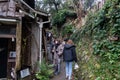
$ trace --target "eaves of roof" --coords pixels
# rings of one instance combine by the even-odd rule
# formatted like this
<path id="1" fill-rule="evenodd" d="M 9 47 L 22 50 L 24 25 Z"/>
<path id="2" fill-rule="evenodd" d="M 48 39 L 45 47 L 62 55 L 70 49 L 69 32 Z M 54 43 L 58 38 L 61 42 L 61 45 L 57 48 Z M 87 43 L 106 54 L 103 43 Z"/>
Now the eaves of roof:
<path id="1" fill-rule="evenodd" d="M 45 17 L 49 16 L 48 13 L 42 12 L 43 11 L 38 11 L 29 6 L 27 3 L 22 0 L 19 0 L 20 2 L 21 3 L 27 7 L 29 10 L 30 8 L 30 11 L 38 15 L 45 16 Z M 28 14 L 30 14 L 29 12 Z"/>

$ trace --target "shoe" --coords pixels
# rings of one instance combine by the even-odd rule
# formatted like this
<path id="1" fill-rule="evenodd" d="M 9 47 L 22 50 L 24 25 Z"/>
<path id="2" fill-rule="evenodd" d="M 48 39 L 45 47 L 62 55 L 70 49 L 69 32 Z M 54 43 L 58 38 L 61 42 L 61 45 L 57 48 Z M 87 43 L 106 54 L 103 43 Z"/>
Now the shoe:
<path id="1" fill-rule="evenodd" d="M 69 76 L 68 79 L 68 80 L 72 80 Z"/>
<path id="2" fill-rule="evenodd" d="M 58 75 L 58 72 L 55 72 L 54 75 Z"/>
<path id="3" fill-rule="evenodd" d="M 68 76 L 66 76 L 65 80 L 68 80 Z"/>

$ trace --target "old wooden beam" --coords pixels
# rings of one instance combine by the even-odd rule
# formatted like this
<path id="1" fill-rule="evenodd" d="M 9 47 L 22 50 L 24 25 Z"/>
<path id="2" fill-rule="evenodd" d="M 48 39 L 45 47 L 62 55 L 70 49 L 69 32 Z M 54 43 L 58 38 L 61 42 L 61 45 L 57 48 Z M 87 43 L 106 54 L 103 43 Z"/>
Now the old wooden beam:
<path id="1" fill-rule="evenodd" d="M 11 37 L 16 38 L 16 36 L 11 34 L 12 35 L 8 34 L 2 34 L 1 33 L 0 38 L 13 38 Z"/>
<path id="2" fill-rule="evenodd" d="M 22 21 L 21 21 L 17 23 L 16 32 L 16 64 L 15 69 L 16 71 L 20 70 L 21 66 L 21 46 L 22 32 Z"/>

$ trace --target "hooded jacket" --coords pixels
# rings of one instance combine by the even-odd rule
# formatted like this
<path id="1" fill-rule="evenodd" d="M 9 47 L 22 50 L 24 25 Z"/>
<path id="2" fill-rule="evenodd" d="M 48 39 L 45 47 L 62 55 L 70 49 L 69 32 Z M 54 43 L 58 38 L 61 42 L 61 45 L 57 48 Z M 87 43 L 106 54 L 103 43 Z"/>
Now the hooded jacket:
<path id="1" fill-rule="evenodd" d="M 76 52 L 75 47 L 75 45 L 65 44 L 64 46 L 63 55 L 63 59 L 65 62 L 69 62 L 73 61 L 77 62 Z"/>

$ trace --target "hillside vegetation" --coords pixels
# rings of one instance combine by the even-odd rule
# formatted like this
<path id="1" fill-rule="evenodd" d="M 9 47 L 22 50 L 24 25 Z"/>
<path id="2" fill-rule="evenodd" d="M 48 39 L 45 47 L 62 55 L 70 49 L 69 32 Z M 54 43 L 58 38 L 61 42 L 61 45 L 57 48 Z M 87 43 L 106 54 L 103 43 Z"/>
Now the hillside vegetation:
<path id="1" fill-rule="evenodd" d="M 77 45 L 77 50 L 79 62 L 80 68 L 77 72 L 76 70 L 76 78 L 78 78 L 81 80 L 120 80 L 120 0 L 108 0 L 105 4 L 103 8 L 97 12 L 94 13 L 92 12 L 89 13 L 86 23 L 83 27 L 75 32 L 71 37 Z"/>

